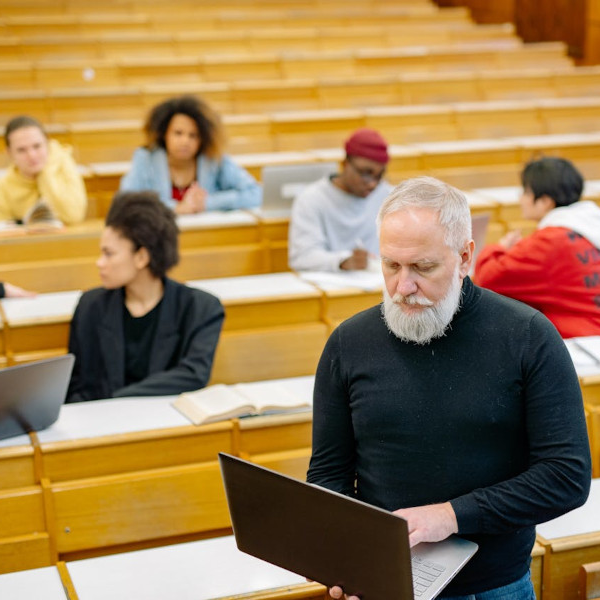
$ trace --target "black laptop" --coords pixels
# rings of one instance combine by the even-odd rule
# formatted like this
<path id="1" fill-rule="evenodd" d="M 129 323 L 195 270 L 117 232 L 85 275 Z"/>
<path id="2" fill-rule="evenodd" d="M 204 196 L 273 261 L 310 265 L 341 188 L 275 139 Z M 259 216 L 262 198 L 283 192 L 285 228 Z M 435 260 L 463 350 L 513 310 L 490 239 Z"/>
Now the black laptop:
<path id="1" fill-rule="evenodd" d="M 396 600 L 417 598 L 425 600 L 434 599 L 477 550 L 477 544 L 455 536 L 438 543 L 422 543 L 410 550 L 406 521 L 390 512 L 312 484 L 306 483 L 221 452 L 219 458 L 237 547 L 244 552 L 328 586 L 340 585 L 346 593 L 359 596 L 364 600 L 379 600 L 390 597 Z"/>
<path id="2" fill-rule="evenodd" d="M 65 401 L 74 362 L 74 354 L 67 354 L 57 357 L 0 369 L 0 439 L 3 439 L 47 428 L 57 420 L 61 407 Z"/>

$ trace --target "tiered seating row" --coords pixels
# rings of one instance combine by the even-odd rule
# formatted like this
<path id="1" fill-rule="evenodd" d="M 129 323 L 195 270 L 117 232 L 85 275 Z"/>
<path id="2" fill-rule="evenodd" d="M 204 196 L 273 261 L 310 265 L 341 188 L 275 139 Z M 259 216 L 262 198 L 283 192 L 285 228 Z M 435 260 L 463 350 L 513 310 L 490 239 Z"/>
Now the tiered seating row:
<path id="1" fill-rule="evenodd" d="M 600 130 L 600 99 L 595 97 L 500 101 L 409 106 L 393 105 L 362 109 L 356 108 L 291 111 L 256 114 L 225 115 L 223 119 L 228 139 L 228 151 L 232 154 L 264 152 L 288 152 L 340 147 L 350 131 L 360 127 L 370 127 L 383 132 L 389 143 L 398 144 L 484 138 L 503 138 L 512 136 L 578 133 Z M 136 147 L 144 144 L 141 121 L 137 119 L 74 122 L 69 125 L 58 123 L 48 127 L 50 134 L 60 141 L 73 146 L 76 159 L 83 164 L 108 161 L 129 160 Z M 72 107 L 73 116 L 85 114 L 85 104 Z M 94 101 L 99 105 L 102 98 L 97 96 Z"/>
<path id="2" fill-rule="evenodd" d="M 285 27 L 292 22 L 298 27 L 330 25 L 383 24 L 392 21 L 410 21 L 416 23 L 435 21 L 463 22 L 470 21 L 470 11 L 461 7 L 440 8 L 431 1 L 421 0 L 394 2 L 377 2 L 370 0 L 364 3 L 344 3 L 340 0 L 314 3 L 301 6 L 288 1 L 262 5 L 227 6 L 227 3 L 217 5 L 189 0 L 176 2 L 176 6 L 158 3 L 107 2 L 101 7 L 84 3 L 72 3 L 66 5 L 42 3 L 37 6 L 33 3 L 1 3 L 0 29 L 11 35 L 57 33 L 90 33 L 109 30 L 142 31 L 173 30 L 180 24 L 184 30 L 242 29 L 246 26 L 256 28 L 273 27 Z"/>
<path id="3" fill-rule="evenodd" d="M 464 190 L 483 187 L 518 185 L 520 173 L 524 163 L 541 154 L 563 156 L 573 161 L 588 179 L 600 178 L 600 133 L 591 133 L 508 137 L 500 139 L 477 139 L 392 145 L 390 149 L 391 157 L 387 172 L 390 181 L 395 184 L 403 178 L 425 174 L 438 177 Z M 91 215 L 103 216 L 110 200 L 118 188 L 119 180 L 129 167 L 129 162 L 99 163 L 89 163 L 85 172 L 86 185 L 92 201 Z M 238 154 L 234 158 L 260 181 L 263 166 L 282 164 L 295 164 L 318 161 L 343 160 L 343 151 L 339 145 L 334 148 L 319 150 Z"/>
<path id="4" fill-rule="evenodd" d="M 0 61 L 18 58 L 25 60 L 37 60 L 67 58 L 76 59 L 108 59 L 146 55 L 150 52 L 162 56 L 190 56 L 194 54 L 211 55 L 222 53 L 251 53 L 289 51 L 312 51 L 351 50 L 357 48 L 394 48 L 406 46 L 421 46 L 461 44 L 474 41 L 485 42 L 493 40 L 516 41 L 513 25 L 489 25 L 481 28 L 469 22 L 425 23 L 416 30 L 414 24 L 352 27 L 297 27 L 282 29 L 263 29 L 188 31 L 181 25 L 191 22 L 189 18 L 182 22 L 170 22 L 166 18 L 159 21 L 166 28 L 169 24 L 176 32 L 104 32 L 95 34 L 67 33 L 63 34 L 27 36 L 5 36 L 0 42 Z"/>
<path id="5" fill-rule="evenodd" d="M 331 77 L 338 79 L 358 76 L 387 75 L 419 71 L 434 72 L 543 67 L 552 68 L 567 67 L 571 64 L 561 43 L 545 43 L 526 45 L 517 40 L 498 41 L 443 45 L 428 47 L 412 47 L 294 52 L 277 52 L 200 55 L 140 57 L 109 59 L 77 60 L 3 61 L 0 65 L 0 83 L 5 90 L 39 89 L 50 90 L 56 87 L 134 85 L 157 82 L 157 70 L 160 70 L 160 80 L 180 83 L 189 82 L 253 81 L 259 79 L 290 79 L 306 77 Z"/>

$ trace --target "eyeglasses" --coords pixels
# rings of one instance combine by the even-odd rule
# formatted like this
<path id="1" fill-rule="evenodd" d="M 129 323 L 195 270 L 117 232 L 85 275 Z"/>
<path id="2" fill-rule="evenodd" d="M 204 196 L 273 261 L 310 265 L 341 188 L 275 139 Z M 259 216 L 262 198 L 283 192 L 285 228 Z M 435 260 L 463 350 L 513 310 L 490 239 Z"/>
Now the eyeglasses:
<path id="1" fill-rule="evenodd" d="M 360 168 L 355 165 L 351 158 L 347 158 L 346 161 L 353 169 L 365 183 L 375 182 L 378 183 L 381 181 L 385 174 L 385 168 L 378 172 L 374 172 L 371 168 Z"/>

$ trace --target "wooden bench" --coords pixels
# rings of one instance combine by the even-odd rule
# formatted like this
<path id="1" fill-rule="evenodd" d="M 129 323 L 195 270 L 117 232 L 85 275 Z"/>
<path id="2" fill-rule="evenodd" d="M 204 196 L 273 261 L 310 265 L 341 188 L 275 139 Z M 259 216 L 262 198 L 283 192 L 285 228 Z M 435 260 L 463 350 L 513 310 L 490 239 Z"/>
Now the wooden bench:
<path id="1" fill-rule="evenodd" d="M 105 30 L 98 33 L 85 34 L 75 31 L 57 33 L 47 32 L 43 35 L 7 35 L 0 44 L 0 60 L 9 60 L 17 56 L 25 60 L 33 60 L 73 58 L 101 59 L 120 58 L 124 56 L 142 56 L 150 52 L 156 56 L 184 56 L 226 53 L 247 53 L 281 51 L 350 50 L 356 48 L 387 48 L 418 45 L 461 44 L 468 41 L 485 42 L 489 40 L 506 41 L 515 40 L 514 27 L 510 25 L 491 25 L 480 27 L 470 22 L 460 23 L 431 22 L 425 23 L 417 29 L 412 25 L 394 19 L 389 23 L 375 26 L 353 25 L 346 27 L 306 27 L 268 28 L 252 30 L 185 30 L 181 23 L 166 19 L 154 22 L 158 31 L 125 31 L 121 28 L 111 29 L 109 21 Z"/>
<path id="2" fill-rule="evenodd" d="M 584 564 L 580 568 L 580 574 L 579 597 L 583 600 L 598 600 L 600 597 L 600 561 L 597 562 Z"/>
<path id="3" fill-rule="evenodd" d="M 139 85 L 156 82 L 159 71 L 161 81 L 188 82 L 295 78 L 318 75 L 337 78 L 377 74 L 396 75 L 400 72 L 416 71 L 478 70 L 495 63 L 498 69 L 520 66 L 524 68 L 541 64 L 554 68 L 571 65 L 561 44 L 523 45 L 517 41 L 500 43 L 493 41 L 439 46 L 435 48 L 417 47 L 395 48 L 376 50 L 359 50 L 252 53 L 176 56 L 157 56 L 151 59 L 137 56 L 117 59 L 99 58 L 93 60 L 75 59 L 2 61 L 0 82 L 5 90 L 26 89 L 52 89 L 59 87 L 89 86 Z"/>
<path id="4" fill-rule="evenodd" d="M 592 482 L 592 490 L 587 502 L 584 506 L 547 523 L 537 526 L 538 541 L 545 549 L 543 560 L 543 581 L 542 596 L 543 600 L 561 600 L 576 599 L 578 595 L 580 565 L 598 560 L 600 556 L 600 514 L 597 509 L 600 496 L 600 480 L 595 478 Z"/>
<path id="5" fill-rule="evenodd" d="M 542 131 L 552 133 L 595 129 L 596 103 L 600 88 L 600 67 L 578 67 L 557 70 L 525 69 L 518 71 L 499 71 L 424 73 L 407 73 L 387 75 L 370 75 L 330 79 L 310 77 L 299 79 L 216 82 L 164 82 L 156 84 L 120 85 L 115 80 L 104 86 L 55 87 L 51 90 L 19 89 L 11 90 L 7 84 L 0 93 L 0 123 L 4 123 L 16 114 L 24 112 L 38 118 L 45 124 L 69 124 L 82 121 L 135 119 L 140 122 L 148 110 L 163 100 L 181 93 L 196 94 L 204 98 L 225 115 L 267 113 L 276 111 L 357 108 L 368 111 L 372 108 L 418 104 L 440 105 L 468 102 L 510 101 L 504 105 L 505 126 L 510 125 L 510 116 L 517 107 L 512 101 L 535 100 Z M 440 139 L 446 139 L 448 133 L 442 128 Z M 468 105 L 463 111 L 466 120 L 470 114 Z M 13 70 L 8 71 L 8 79 L 12 77 Z M 469 122 L 464 120 L 464 127 L 469 128 Z M 532 125 L 521 120 L 521 125 Z"/>

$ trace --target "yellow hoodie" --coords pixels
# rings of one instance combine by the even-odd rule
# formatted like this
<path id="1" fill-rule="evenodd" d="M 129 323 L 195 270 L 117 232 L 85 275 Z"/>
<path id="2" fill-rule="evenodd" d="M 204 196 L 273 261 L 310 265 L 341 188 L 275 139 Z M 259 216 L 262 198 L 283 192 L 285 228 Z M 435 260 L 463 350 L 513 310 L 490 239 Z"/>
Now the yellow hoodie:
<path id="1" fill-rule="evenodd" d="M 34 179 L 24 177 L 13 164 L 8 168 L 6 173 L 0 180 L 0 220 L 21 220 L 27 213 L 40 199 L 44 199 L 59 219 L 66 224 L 81 222 L 85 218 L 87 209 L 87 200 L 86 191 L 83 179 L 71 154 L 70 146 L 64 146 L 55 140 L 49 140 L 48 160 L 41 173 Z"/>

